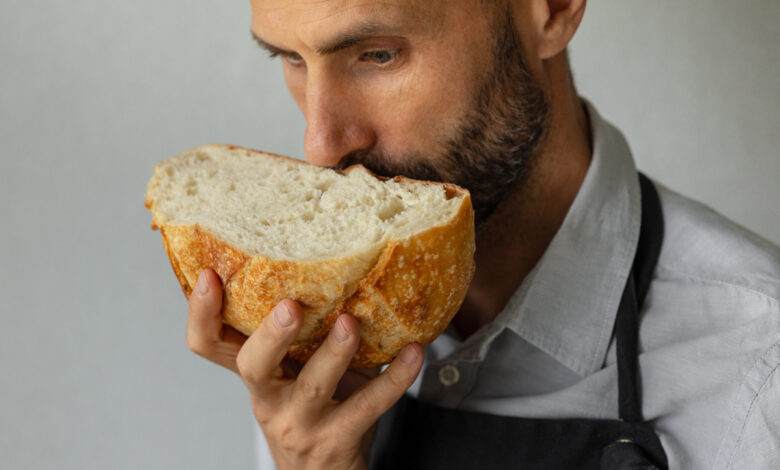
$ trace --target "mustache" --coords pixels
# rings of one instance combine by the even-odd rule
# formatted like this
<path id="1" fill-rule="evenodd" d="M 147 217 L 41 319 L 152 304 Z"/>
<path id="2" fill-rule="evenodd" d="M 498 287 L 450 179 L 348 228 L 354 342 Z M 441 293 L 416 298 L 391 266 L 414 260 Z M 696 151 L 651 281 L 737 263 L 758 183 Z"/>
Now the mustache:
<path id="1" fill-rule="evenodd" d="M 431 160 L 417 155 L 407 155 L 403 157 L 396 158 L 377 150 L 358 150 L 350 153 L 343 157 L 333 169 L 343 170 L 352 165 L 360 164 L 376 175 L 389 178 L 396 176 L 402 176 L 413 179 L 441 182 L 447 181 L 444 175 L 432 164 Z"/>

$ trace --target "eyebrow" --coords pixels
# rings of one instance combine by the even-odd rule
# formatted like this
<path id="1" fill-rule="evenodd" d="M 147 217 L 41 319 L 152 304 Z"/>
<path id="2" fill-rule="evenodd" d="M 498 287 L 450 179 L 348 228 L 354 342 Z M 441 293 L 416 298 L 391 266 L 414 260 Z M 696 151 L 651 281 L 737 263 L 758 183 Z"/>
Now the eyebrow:
<path id="1" fill-rule="evenodd" d="M 255 41 L 260 47 L 268 52 L 272 57 L 279 55 L 286 57 L 297 55 L 295 52 L 288 50 L 284 49 L 269 43 L 264 40 L 252 31 L 250 31 L 252 37 Z"/>
<path id="2" fill-rule="evenodd" d="M 334 38 L 315 48 L 315 52 L 319 55 L 331 55 L 337 52 L 354 46 L 365 40 L 381 35 L 392 35 L 401 33 L 401 28 L 377 22 L 366 22 L 358 25 L 346 31 L 341 33 Z M 272 44 L 264 40 L 253 31 L 250 30 L 252 36 L 259 46 L 269 52 L 272 56 L 279 55 L 288 57 L 299 55 L 294 51 L 288 50 Z"/>

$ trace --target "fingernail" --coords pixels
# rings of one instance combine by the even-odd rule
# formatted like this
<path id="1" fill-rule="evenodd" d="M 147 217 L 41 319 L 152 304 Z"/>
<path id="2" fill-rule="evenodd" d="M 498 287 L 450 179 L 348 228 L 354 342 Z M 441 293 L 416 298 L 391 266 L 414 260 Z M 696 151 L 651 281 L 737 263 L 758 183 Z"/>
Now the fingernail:
<path id="1" fill-rule="evenodd" d="M 413 364 L 415 362 L 418 355 L 416 348 L 408 344 L 402 351 L 399 356 L 402 363 L 409 365 Z"/>
<path id="2" fill-rule="evenodd" d="M 200 273 L 196 284 L 195 291 L 197 295 L 202 296 L 207 293 L 209 288 L 205 270 L 202 270 Z"/>
<path id="3" fill-rule="evenodd" d="M 343 342 L 348 339 L 350 335 L 343 322 L 344 320 L 338 319 L 335 326 L 334 331 L 335 338 L 339 342 Z"/>
<path id="4" fill-rule="evenodd" d="M 292 314 L 284 303 L 279 303 L 274 310 L 274 320 L 277 326 L 281 328 L 285 328 L 291 325 L 292 321 Z"/>

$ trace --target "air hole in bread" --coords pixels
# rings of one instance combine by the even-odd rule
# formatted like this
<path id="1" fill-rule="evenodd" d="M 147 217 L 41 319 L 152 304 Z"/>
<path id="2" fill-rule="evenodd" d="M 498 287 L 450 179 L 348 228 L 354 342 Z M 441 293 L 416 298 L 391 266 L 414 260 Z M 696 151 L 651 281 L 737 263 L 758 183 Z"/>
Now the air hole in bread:
<path id="1" fill-rule="evenodd" d="M 387 204 L 379 208 L 376 214 L 379 219 L 383 221 L 387 221 L 392 219 L 404 211 L 405 207 L 404 207 L 403 203 L 396 199 L 391 199 Z"/>
<path id="2" fill-rule="evenodd" d="M 326 192 L 333 184 L 333 181 L 331 180 L 322 180 L 315 183 L 314 187 L 322 192 Z"/>
<path id="3" fill-rule="evenodd" d="M 355 256 L 368 262 L 382 250 L 388 240 L 407 240 L 412 234 L 452 220 L 464 194 L 456 187 L 448 188 L 443 185 L 423 184 L 404 179 L 387 179 L 383 182 L 357 167 L 344 176 L 330 169 L 294 162 L 290 163 L 252 153 L 224 148 L 204 147 L 178 156 L 165 163 L 149 186 L 149 197 L 154 203 L 155 217 L 161 224 L 198 224 L 222 239 L 253 255 L 262 255 L 273 259 L 318 260 L 334 257 Z"/>
<path id="4" fill-rule="evenodd" d="M 195 180 L 191 177 L 187 180 L 187 181 L 184 188 L 185 190 L 186 195 L 191 196 L 197 195 L 198 191 L 197 184 Z"/>

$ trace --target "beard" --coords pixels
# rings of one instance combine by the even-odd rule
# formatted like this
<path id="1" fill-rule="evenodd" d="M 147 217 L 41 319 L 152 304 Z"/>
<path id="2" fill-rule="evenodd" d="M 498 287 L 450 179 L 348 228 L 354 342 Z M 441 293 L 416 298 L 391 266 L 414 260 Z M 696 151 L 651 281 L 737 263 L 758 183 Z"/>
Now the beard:
<path id="1" fill-rule="evenodd" d="M 493 63 L 489 74 L 480 85 L 464 118 L 460 120 L 453 137 L 446 141 L 444 154 L 436 156 L 411 154 L 398 158 L 373 150 L 358 151 L 346 155 L 336 167 L 342 169 L 354 164 L 361 164 L 376 174 L 388 177 L 398 175 L 423 180 L 454 183 L 470 191 L 477 227 L 485 221 L 516 185 L 522 185 L 528 176 L 529 168 L 548 127 L 549 104 L 546 95 L 533 77 L 522 54 L 521 43 L 508 11 L 498 20 L 493 49 Z"/>

